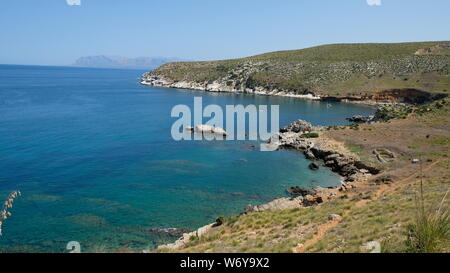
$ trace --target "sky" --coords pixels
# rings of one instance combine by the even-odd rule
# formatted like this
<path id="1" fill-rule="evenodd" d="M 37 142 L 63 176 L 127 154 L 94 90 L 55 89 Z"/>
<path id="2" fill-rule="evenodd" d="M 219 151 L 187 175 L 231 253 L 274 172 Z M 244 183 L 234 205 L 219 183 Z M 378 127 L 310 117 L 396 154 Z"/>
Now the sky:
<path id="1" fill-rule="evenodd" d="M 206 60 L 235 58 L 273 51 L 304 48 L 324 44 L 366 42 L 397 42 L 450 40 L 450 0 L 445 0 L 0 0 L 0 64 L 66 65 L 73 63 L 78 57 L 94 55 L 110 55 L 130 57 L 175 57 L 192 60 Z"/>

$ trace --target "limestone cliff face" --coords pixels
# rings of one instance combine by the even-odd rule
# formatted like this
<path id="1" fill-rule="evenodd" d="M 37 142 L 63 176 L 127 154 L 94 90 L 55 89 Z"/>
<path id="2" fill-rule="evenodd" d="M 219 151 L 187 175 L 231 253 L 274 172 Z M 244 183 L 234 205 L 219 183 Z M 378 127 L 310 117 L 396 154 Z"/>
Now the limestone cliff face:
<path id="1" fill-rule="evenodd" d="M 200 82 L 184 80 L 180 81 L 176 81 L 162 75 L 156 75 L 153 73 L 145 73 L 142 77 L 141 84 L 146 85 L 161 87 L 185 89 L 197 90 L 211 92 L 221 92 L 244 93 L 263 95 L 272 95 L 294 97 L 317 100 L 322 98 L 321 97 L 308 90 L 302 90 L 301 92 L 281 89 L 277 88 L 270 88 L 259 86 L 248 86 L 240 81 L 239 80 L 233 81 L 226 79 L 220 79 L 213 81 L 208 81 Z"/>

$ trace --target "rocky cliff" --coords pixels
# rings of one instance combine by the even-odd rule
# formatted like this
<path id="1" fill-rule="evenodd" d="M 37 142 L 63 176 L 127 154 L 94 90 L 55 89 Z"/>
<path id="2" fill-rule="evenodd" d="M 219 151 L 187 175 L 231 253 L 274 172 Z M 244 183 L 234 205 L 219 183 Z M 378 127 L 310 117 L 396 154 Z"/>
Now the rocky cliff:
<path id="1" fill-rule="evenodd" d="M 302 50 L 275 52 L 242 59 L 205 62 L 188 62 L 168 63 L 142 76 L 142 84 L 162 87 L 183 88 L 215 92 L 241 92 L 257 94 L 303 97 L 314 99 L 333 99 L 391 101 L 408 97 L 409 92 L 398 92 L 398 90 L 411 90 L 429 93 L 447 93 L 450 88 L 450 54 L 446 51 L 448 42 L 430 42 L 424 43 L 389 44 L 350 44 L 321 46 Z M 396 90 L 391 97 L 390 90 Z"/>

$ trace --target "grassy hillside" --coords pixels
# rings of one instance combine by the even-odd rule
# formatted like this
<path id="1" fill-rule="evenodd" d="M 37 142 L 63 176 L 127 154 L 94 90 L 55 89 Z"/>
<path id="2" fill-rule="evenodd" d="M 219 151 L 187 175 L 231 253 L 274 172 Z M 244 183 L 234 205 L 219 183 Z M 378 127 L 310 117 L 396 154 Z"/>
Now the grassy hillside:
<path id="1" fill-rule="evenodd" d="M 320 46 L 306 49 L 275 52 L 239 59 L 203 62 L 171 63 L 162 66 L 150 73 L 149 76 L 161 76 L 172 81 L 186 81 L 200 83 L 218 82 L 238 90 L 261 88 L 292 93 L 303 93 L 307 91 L 322 95 L 343 96 L 363 96 L 387 89 L 406 88 L 412 88 L 437 93 L 449 93 L 450 86 L 450 42 L 437 42 L 406 43 L 392 44 L 337 44 Z"/>

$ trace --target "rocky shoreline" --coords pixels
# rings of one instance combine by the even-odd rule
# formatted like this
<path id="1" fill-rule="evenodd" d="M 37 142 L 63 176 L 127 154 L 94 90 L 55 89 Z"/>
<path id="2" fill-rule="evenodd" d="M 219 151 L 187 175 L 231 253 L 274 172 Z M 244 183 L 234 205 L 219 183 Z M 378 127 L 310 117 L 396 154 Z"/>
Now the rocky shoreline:
<path id="1" fill-rule="evenodd" d="M 143 73 L 140 84 L 158 87 L 173 88 L 185 89 L 212 92 L 246 93 L 251 94 L 274 96 L 280 96 L 316 100 L 320 100 L 323 98 L 311 92 L 306 90 L 299 93 L 293 93 L 285 90 L 275 89 L 269 89 L 261 87 L 248 88 L 243 85 L 230 85 L 229 83 L 220 81 L 206 82 L 201 83 L 184 81 L 174 81 L 161 76 L 150 75 L 152 73 Z"/>
<path id="2" fill-rule="evenodd" d="M 343 177 L 345 182 L 352 182 L 360 179 L 365 176 L 379 174 L 380 170 L 366 164 L 360 160 L 354 155 L 349 152 L 342 146 L 331 142 L 330 140 L 319 137 L 320 133 L 327 129 L 324 127 L 315 127 L 303 120 L 299 120 L 280 130 L 278 141 L 277 145 L 281 148 L 295 149 L 303 152 L 307 159 L 312 160 L 323 161 L 324 165 Z"/>

